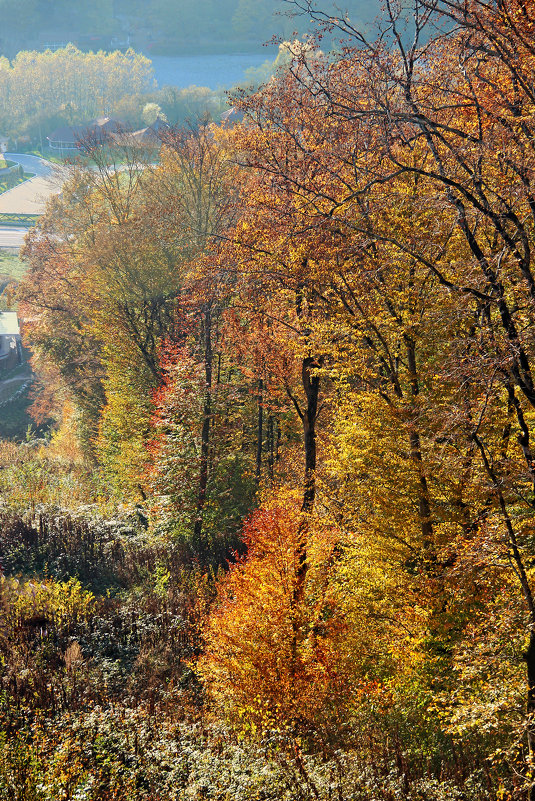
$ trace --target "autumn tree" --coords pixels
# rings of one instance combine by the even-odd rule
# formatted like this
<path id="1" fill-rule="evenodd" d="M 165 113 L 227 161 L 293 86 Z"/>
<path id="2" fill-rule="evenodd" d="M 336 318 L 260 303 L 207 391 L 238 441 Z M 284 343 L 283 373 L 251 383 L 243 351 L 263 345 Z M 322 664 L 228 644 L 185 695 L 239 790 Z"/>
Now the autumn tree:
<path id="1" fill-rule="evenodd" d="M 275 284 L 305 295 L 309 322 L 304 340 L 314 345 L 316 376 L 327 373 L 336 381 L 351 435 L 345 442 L 362 466 L 355 522 L 365 513 L 408 566 L 421 572 L 422 587 L 435 585 L 438 603 L 433 628 L 437 636 L 453 605 L 451 566 L 476 532 L 485 532 L 491 561 L 500 556 L 518 579 L 529 617 L 532 607 L 526 522 L 531 513 L 531 369 L 529 127 L 521 127 L 531 101 L 522 70 L 531 68 L 531 45 L 523 42 L 517 20 L 528 12 L 488 8 L 481 4 L 455 12 L 459 27 L 428 42 L 427 30 L 435 19 L 435 9 L 425 4 L 415 9 L 412 45 L 407 45 L 398 14 L 391 8 L 382 41 L 371 45 L 348 23 L 323 15 L 323 20 L 358 40 L 358 48 L 349 46 L 338 63 L 307 60 L 307 50 L 296 50 L 290 70 L 256 95 L 236 100 L 248 121 L 236 133 L 241 160 L 253 175 L 242 228 L 236 235 L 243 273 L 257 282 L 262 270 Z M 378 472 L 400 502 L 385 493 L 383 518 L 369 470 L 377 456 Z M 367 455 L 349 445 L 356 425 L 368 429 L 360 441 Z M 340 483 L 340 519 L 348 515 L 347 484 Z M 456 626 L 458 637 L 473 610 L 468 603 Z M 528 646 L 528 683 L 531 688 L 530 650 Z"/>
<path id="2" fill-rule="evenodd" d="M 41 351 L 48 351 L 67 377 L 73 372 L 72 384 L 77 393 L 79 381 L 98 382 L 91 392 L 93 438 L 103 409 L 106 430 L 111 437 L 115 426 L 121 428 L 118 453 L 114 447 L 108 465 L 113 475 L 125 457 L 129 430 L 136 442 L 138 465 L 143 462 L 144 441 L 142 418 L 149 418 L 150 391 L 161 383 L 158 355 L 159 340 L 169 330 L 177 296 L 184 276 L 178 267 L 191 255 L 190 242 L 166 238 L 163 223 L 155 232 L 158 222 L 154 216 L 155 176 L 139 162 L 139 153 L 120 152 L 126 163 L 119 168 L 109 148 L 104 152 L 96 143 L 87 142 L 87 151 L 97 161 L 95 170 L 75 170 L 75 175 L 61 197 L 54 200 L 26 246 L 26 253 L 33 266 L 20 290 L 27 313 L 33 320 L 29 327 Z M 65 336 L 53 352 L 52 344 L 58 335 L 57 314 L 76 340 L 69 352 Z M 82 354 L 91 345 L 100 369 L 83 367 L 83 375 L 76 369 Z M 70 288 L 77 311 L 65 306 L 62 282 Z M 123 485 L 123 490 L 139 483 L 139 466 L 136 470 L 137 478 Z M 77 323 L 77 314 L 83 315 L 84 327 Z M 98 446 L 105 454 L 105 435 Z M 148 236 L 149 222 L 153 227 L 154 236 Z M 119 408 L 128 397 L 126 407 Z"/>
<path id="3" fill-rule="evenodd" d="M 72 45 L 54 51 L 41 52 L 21 50 L 10 64 L 5 58 L 0 71 L 0 116 L 3 128 L 10 136 L 17 137 L 28 130 L 35 132 L 40 124 L 50 126 L 50 130 L 40 131 L 44 137 L 60 124 L 77 124 L 102 114 L 104 110 L 115 107 L 124 96 L 148 92 L 153 86 L 152 73 L 149 60 L 131 50 L 126 53 L 83 53 Z"/>
<path id="4" fill-rule="evenodd" d="M 291 726 L 293 736 L 320 728 L 320 722 L 328 706 L 335 708 L 349 699 L 345 682 L 350 676 L 347 649 L 341 645 L 346 632 L 333 598 L 329 596 L 327 567 L 336 535 L 330 530 L 318 531 L 308 558 L 310 571 L 306 598 L 301 596 L 299 611 L 295 606 L 295 585 L 298 580 L 301 515 L 299 497 L 281 491 L 255 511 L 245 527 L 248 557 L 233 567 L 227 577 L 220 583 L 218 603 L 210 616 L 206 633 L 207 647 L 201 663 L 201 671 L 206 678 L 214 701 L 233 721 L 238 728 L 242 726 L 253 733 L 272 728 Z M 295 640 L 295 613 L 300 617 L 299 641 Z M 227 692 L 230 684 L 234 693 Z"/>

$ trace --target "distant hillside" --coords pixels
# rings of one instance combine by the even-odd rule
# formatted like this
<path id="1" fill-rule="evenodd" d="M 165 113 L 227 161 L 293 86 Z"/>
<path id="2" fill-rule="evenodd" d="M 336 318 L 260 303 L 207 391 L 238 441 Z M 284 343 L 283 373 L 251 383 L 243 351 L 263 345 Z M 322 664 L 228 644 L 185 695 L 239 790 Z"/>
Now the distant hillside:
<path id="1" fill-rule="evenodd" d="M 305 18 L 291 16 L 291 4 L 278 0 L 92 0 L 91 4 L 83 0 L 0 0 L 0 52 L 11 57 L 20 49 L 39 49 L 71 42 L 86 50 L 124 48 L 130 45 L 149 54 L 171 54 L 195 51 L 220 52 L 256 49 L 274 36 L 289 37 L 296 31 L 303 33 L 309 23 Z M 347 9 L 354 21 L 362 25 L 372 20 L 379 10 L 379 0 L 350 0 L 337 4 L 330 0 L 317 6 L 334 12 L 335 7 Z"/>

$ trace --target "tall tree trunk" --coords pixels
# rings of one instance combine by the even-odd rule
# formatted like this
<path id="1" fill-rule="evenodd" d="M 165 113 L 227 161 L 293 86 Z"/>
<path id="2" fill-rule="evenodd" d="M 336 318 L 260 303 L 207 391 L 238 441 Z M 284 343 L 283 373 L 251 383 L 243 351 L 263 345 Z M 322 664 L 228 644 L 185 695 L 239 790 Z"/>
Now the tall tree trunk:
<path id="1" fill-rule="evenodd" d="M 195 545 L 200 555 L 204 555 L 205 547 L 203 540 L 203 526 L 204 508 L 206 504 L 209 468 L 210 433 L 212 413 L 212 365 L 213 361 L 212 344 L 212 313 L 210 304 L 206 304 L 203 309 L 204 315 L 203 323 L 204 345 L 205 391 L 201 437 L 201 447 L 199 480 L 197 500 L 197 511 L 194 528 L 194 535 Z"/>
<path id="2" fill-rule="evenodd" d="M 269 415 L 268 422 L 267 438 L 268 456 L 268 473 L 270 482 L 273 482 L 274 476 L 274 420 L 272 415 Z"/>
<path id="3" fill-rule="evenodd" d="M 258 384 L 258 400 L 257 423 L 257 438 L 256 461 L 256 472 L 255 477 L 257 485 L 260 484 L 262 463 L 263 439 L 263 395 L 264 383 L 262 378 L 260 378 Z"/>
<path id="4" fill-rule="evenodd" d="M 318 362 L 310 357 L 303 359 L 302 368 L 302 382 L 306 400 L 306 404 L 301 414 L 303 427 L 305 464 L 303 494 L 301 508 L 301 520 L 299 525 L 296 560 L 296 580 L 294 590 L 294 601 L 297 605 L 302 598 L 308 565 L 308 551 L 307 546 L 309 526 L 309 516 L 313 509 L 316 492 L 316 464 L 317 460 L 316 445 L 316 427 L 320 381 L 319 375 L 310 375 L 313 369 L 319 367 Z"/>
<path id="5" fill-rule="evenodd" d="M 529 644 L 524 656 L 527 668 L 528 687 L 527 702 L 526 708 L 528 717 L 528 726 L 527 739 L 528 737 L 529 779 L 530 783 L 529 790 L 529 801 L 535 801 L 535 778 L 534 774 L 535 770 L 535 637 L 534 622 L 532 619 L 532 626 L 530 634 Z"/>
<path id="6" fill-rule="evenodd" d="M 293 618 L 292 657 L 295 669 L 297 657 L 300 623 L 299 608 L 303 598 L 308 567 L 308 546 L 310 522 L 309 518 L 314 506 L 316 491 L 316 425 L 318 410 L 318 403 L 320 384 L 320 376 L 312 375 L 312 371 L 319 366 L 318 362 L 310 357 L 305 357 L 302 364 L 302 383 L 305 394 L 306 403 L 302 412 L 298 409 L 303 425 L 305 463 L 303 492 L 301 508 L 301 516 L 297 533 L 297 543 L 295 557 L 295 571 L 292 601 L 293 611 Z"/>
<path id="7" fill-rule="evenodd" d="M 301 372 L 301 379 L 305 397 L 305 404 L 302 408 L 296 399 L 290 394 L 303 426 L 303 438 L 305 462 L 303 491 L 300 520 L 297 533 L 294 582 L 292 597 L 292 671 L 296 670 L 301 617 L 300 608 L 303 600 L 308 566 L 308 547 L 310 523 L 310 516 L 314 506 L 316 491 L 316 465 L 317 461 L 316 444 L 316 424 L 318 412 L 318 403 L 320 384 L 320 378 L 315 371 L 321 365 L 321 361 L 308 356 L 302 359 Z M 298 285 L 296 293 L 296 312 L 300 322 L 304 324 L 307 312 L 303 285 Z M 305 325 L 301 331 L 307 340 L 310 332 Z M 308 266 L 308 260 L 304 258 L 302 264 L 304 275 Z"/>
<path id="8" fill-rule="evenodd" d="M 418 473 L 418 509 L 420 525 L 424 544 L 428 546 L 432 544 L 433 529 L 431 515 L 431 509 L 428 484 L 423 462 L 420 437 L 416 426 L 415 407 L 409 435 L 411 457 Z M 409 381 L 412 399 L 414 406 L 419 393 L 419 387 L 416 358 L 416 345 L 412 337 L 405 335 L 404 339 L 406 348 L 409 376 Z"/>

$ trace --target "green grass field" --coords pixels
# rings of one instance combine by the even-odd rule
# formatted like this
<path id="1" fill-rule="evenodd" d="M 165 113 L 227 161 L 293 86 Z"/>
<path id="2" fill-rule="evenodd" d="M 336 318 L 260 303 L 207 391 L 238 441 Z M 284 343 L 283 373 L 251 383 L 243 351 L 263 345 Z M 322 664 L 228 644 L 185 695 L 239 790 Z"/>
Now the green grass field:
<path id="1" fill-rule="evenodd" d="M 18 258 L 18 250 L 0 249 L 0 310 L 4 310 L 9 309 L 16 310 L 18 305 L 11 287 L 7 295 L 2 295 L 9 285 L 16 286 L 22 277 L 26 269 L 26 264 Z"/>
<path id="2" fill-rule="evenodd" d="M 27 227 L 36 224 L 39 215 L 14 213 L 0 213 L 0 225 L 5 225 L 9 227 L 16 227 L 20 226 Z"/>
<path id="3" fill-rule="evenodd" d="M 34 155 L 38 157 L 43 158 L 49 161 L 60 165 L 64 164 L 66 160 L 64 157 L 58 156 L 56 152 L 49 148 L 44 147 L 43 152 L 39 149 L 28 150 L 20 151 L 26 153 L 29 155 Z"/>
<path id="4" fill-rule="evenodd" d="M 5 276 L 18 281 L 21 279 L 26 269 L 26 264 L 20 260 L 15 250 L 0 249 L 0 276 Z"/>
<path id="5" fill-rule="evenodd" d="M 17 178 L 17 180 L 11 186 L 8 182 L 4 181 L 0 181 L 0 194 L 9 190 L 31 178 L 34 177 L 34 173 L 24 173 L 22 177 Z"/>

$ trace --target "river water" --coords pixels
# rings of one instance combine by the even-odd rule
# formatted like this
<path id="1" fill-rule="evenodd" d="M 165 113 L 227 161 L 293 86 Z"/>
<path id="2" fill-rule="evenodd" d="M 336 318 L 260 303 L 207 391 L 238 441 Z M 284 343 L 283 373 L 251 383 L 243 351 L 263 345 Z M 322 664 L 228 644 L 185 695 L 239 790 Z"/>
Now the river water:
<path id="1" fill-rule="evenodd" d="M 220 88 L 226 89 L 246 81 L 245 71 L 249 68 L 261 66 L 266 60 L 274 60 L 276 53 L 266 47 L 263 52 L 252 53 L 170 56 L 150 56 L 154 70 L 154 74 L 159 86 L 172 85 L 182 88 L 194 85 L 208 87 L 214 90 Z"/>

